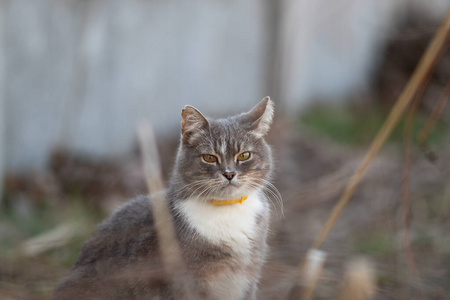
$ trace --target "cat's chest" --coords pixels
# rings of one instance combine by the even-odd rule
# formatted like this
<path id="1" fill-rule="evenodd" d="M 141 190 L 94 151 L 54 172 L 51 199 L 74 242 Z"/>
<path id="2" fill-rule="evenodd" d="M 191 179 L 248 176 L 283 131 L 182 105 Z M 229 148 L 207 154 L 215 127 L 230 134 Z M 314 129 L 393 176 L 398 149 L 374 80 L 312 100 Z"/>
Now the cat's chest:
<path id="1" fill-rule="evenodd" d="M 218 245 L 227 245 L 236 253 L 242 255 L 250 254 L 252 243 L 260 233 L 262 229 L 258 226 L 262 218 L 266 217 L 267 204 L 261 196 L 257 194 L 253 194 L 245 201 L 242 204 L 238 203 L 227 205 L 213 205 L 210 203 L 190 200 L 179 202 L 178 208 L 188 225 L 209 242 Z"/>

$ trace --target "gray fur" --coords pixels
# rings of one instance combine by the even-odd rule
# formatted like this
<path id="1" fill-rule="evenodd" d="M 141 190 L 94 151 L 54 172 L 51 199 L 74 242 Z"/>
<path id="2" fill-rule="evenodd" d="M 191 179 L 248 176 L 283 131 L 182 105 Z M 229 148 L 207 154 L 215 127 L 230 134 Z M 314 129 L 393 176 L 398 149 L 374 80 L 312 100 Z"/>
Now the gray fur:
<path id="1" fill-rule="evenodd" d="M 270 179 L 272 168 L 271 150 L 263 138 L 269 127 L 272 119 L 273 109 L 271 101 L 266 97 L 249 112 L 236 116 L 217 120 L 207 119 L 196 109 L 190 106 L 183 109 L 182 135 L 170 184 L 167 195 L 177 237 L 188 272 L 194 279 L 195 299 L 225 299 L 216 294 L 209 281 L 221 274 L 231 277 L 239 275 L 244 277 L 252 283 L 244 295 L 238 299 L 255 299 L 258 281 L 266 253 L 266 238 L 268 227 L 269 211 L 267 199 L 263 199 L 265 209 L 257 218 L 257 232 L 250 239 L 252 250 L 251 261 L 243 261 L 226 242 L 219 245 L 210 242 L 191 227 L 184 216 L 177 209 L 177 203 L 194 199 L 228 199 L 241 196 L 242 191 L 263 190 L 265 181 Z M 53 299 L 182 299 L 177 288 L 170 283 L 163 275 L 158 246 L 158 239 L 154 226 L 148 197 L 139 197 L 122 206 L 100 225 L 98 229 L 82 248 L 79 256 L 68 277 L 56 291 Z M 220 157 L 220 164 L 205 163 L 202 159 L 203 154 L 214 154 Z M 250 160 L 243 162 L 236 162 L 236 155 L 244 150 L 251 153 Z M 229 182 L 221 173 L 232 170 L 237 173 L 236 178 Z"/>

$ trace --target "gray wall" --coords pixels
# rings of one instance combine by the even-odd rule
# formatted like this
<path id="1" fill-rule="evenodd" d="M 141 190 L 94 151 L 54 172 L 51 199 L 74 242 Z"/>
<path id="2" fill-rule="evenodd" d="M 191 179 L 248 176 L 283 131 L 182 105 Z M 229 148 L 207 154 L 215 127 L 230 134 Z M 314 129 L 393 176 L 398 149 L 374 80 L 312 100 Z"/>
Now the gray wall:
<path id="1" fill-rule="evenodd" d="M 265 65 L 264 7 L 256 1 L 200 1 L 188 2 L 128 0 L 124 1 L 86 1 L 29 0 L 25 1 L 9 1 L 6 10 L 6 57 L 6 109 L 8 113 L 6 121 L 6 153 L 8 169 L 38 168 L 43 166 L 48 151 L 58 143 L 92 155 L 116 155 L 129 151 L 133 141 L 136 122 L 145 118 L 150 120 L 160 133 L 179 127 L 180 109 L 187 104 L 195 105 L 206 111 L 238 111 L 256 102 L 267 93 L 261 84 Z"/>
<path id="2" fill-rule="evenodd" d="M 4 31 L 5 24 L 4 11 L 4 2 L 0 1 L 0 197 L 2 197 L 3 193 L 3 177 L 4 173 L 5 145 L 5 139 L 4 137 L 6 120 L 5 119 L 5 109 L 4 105 L 5 97 L 5 92 L 4 88 L 5 80 L 4 76 L 5 74 L 5 68 L 1 66 L 5 66 L 5 58 L 4 54 L 5 46 L 4 44 L 5 40 L 4 36 L 5 30 Z M 2 201 L 0 198 L 0 203 L 0 205 Z"/>
<path id="3" fill-rule="evenodd" d="M 160 136 L 177 134 L 181 108 L 188 103 L 207 113 L 222 114 L 240 111 L 250 107 L 265 95 L 275 96 L 275 102 L 285 104 L 284 109 L 294 110 L 318 96 L 334 99 L 341 99 L 356 89 L 364 89 L 370 82 L 370 75 L 387 35 L 405 1 L 376 0 L 366 1 L 349 0 L 329 1 L 286 0 L 277 2 L 270 0 L 222 1 L 106 0 L 0 0 L 4 17 L 0 47 L 0 64 L 3 52 L 4 77 L 0 81 L 1 104 L 4 120 L 0 119 L 0 134 L 4 128 L 3 151 L 6 169 L 14 172 L 45 167 L 49 151 L 56 146 L 62 145 L 93 156 L 112 157 L 130 152 L 133 143 L 136 123 L 143 119 L 150 120 Z"/>

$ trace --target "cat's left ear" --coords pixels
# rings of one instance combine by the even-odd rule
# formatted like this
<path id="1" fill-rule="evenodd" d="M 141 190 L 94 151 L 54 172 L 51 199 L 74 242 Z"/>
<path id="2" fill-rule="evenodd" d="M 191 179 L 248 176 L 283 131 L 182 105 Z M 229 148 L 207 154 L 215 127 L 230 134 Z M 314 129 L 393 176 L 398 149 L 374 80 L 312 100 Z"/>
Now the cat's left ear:
<path id="1" fill-rule="evenodd" d="M 274 111 L 273 101 L 267 96 L 262 100 L 248 112 L 242 115 L 242 118 L 245 123 L 249 124 L 250 128 L 249 129 L 259 138 L 263 137 L 269 130 L 273 119 Z"/>
<path id="2" fill-rule="evenodd" d="M 182 111 L 182 115 L 183 121 L 181 122 L 182 132 L 182 137 L 183 141 L 187 143 L 191 143 L 195 139 L 196 135 L 201 134 L 209 125 L 209 123 L 205 116 L 198 110 L 191 106 L 185 106 Z"/>

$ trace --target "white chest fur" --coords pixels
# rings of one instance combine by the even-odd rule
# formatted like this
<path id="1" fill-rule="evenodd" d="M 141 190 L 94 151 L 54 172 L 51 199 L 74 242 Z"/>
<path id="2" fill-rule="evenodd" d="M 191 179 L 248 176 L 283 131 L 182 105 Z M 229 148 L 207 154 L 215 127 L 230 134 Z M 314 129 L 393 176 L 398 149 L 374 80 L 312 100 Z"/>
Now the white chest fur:
<path id="1" fill-rule="evenodd" d="M 242 204 L 238 203 L 227 205 L 214 205 L 210 202 L 189 199 L 178 202 L 177 207 L 178 211 L 185 219 L 190 227 L 196 230 L 198 234 L 207 239 L 210 243 L 220 245 L 226 244 L 235 252 L 237 257 L 241 260 L 243 268 L 252 264 L 252 256 L 254 252 L 252 248 L 252 241 L 258 232 L 258 226 L 257 222 L 259 216 L 268 217 L 268 205 L 258 193 L 253 193 Z M 213 296 L 211 299 L 243 299 L 247 296 L 254 300 L 254 294 L 248 294 L 256 284 L 255 279 L 251 279 L 246 272 L 239 272 L 223 269 L 222 272 L 216 274 L 208 279 L 207 283 Z"/>
<path id="2" fill-rule="evenodd" d="M 189 200 L 178 202 L 178 208 L 180 212 L 186 219 L 189 225 L 210 242 L 214 244 L 226 244 L 230 247 L 238 254 L 244 257 L 251 254 L 251 240 L 257 232 L 257 218 L 266 209 L 266 204 L 259 194 L 255 193 L 250 195 L 242 204 L 238 203 L 227 205 L 213 205 L 209 202 Z"/>

